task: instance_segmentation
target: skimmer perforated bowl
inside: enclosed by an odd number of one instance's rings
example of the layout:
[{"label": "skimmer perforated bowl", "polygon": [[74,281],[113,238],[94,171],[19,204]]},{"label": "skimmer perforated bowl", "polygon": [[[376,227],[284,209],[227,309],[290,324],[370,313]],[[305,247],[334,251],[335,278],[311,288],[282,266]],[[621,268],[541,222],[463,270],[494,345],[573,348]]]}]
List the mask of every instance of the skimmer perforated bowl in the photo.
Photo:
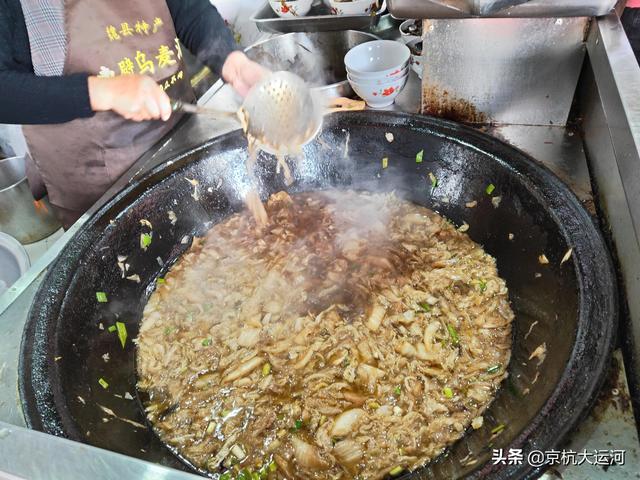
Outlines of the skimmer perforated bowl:
[{"label": "skimmer perforated bowl", "polygon": [[322,125],[323,111],[323,102],[320,96],[309,88],[302,78],[289,72],[281,71],[270,74],[251,90],[239,111],[239,115],[247,134],[255,140],[260,148],[274,153],[291,154],[299,152],[301,147],[315,137]]}]

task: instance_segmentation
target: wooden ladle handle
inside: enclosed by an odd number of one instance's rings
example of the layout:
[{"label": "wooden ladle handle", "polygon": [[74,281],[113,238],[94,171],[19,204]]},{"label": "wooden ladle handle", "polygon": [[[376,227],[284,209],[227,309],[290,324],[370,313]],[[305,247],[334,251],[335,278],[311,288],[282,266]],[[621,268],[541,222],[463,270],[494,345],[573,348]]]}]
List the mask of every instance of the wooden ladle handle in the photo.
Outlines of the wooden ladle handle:
[{"label": "wooden ladle handle", "polygon": [[327,113],[330,113],[344,111],[359,111],[364,110],[366,105],[365,101],[359,100],[355,100],[343,97],[339,97],[331,100],[327,107]]}]

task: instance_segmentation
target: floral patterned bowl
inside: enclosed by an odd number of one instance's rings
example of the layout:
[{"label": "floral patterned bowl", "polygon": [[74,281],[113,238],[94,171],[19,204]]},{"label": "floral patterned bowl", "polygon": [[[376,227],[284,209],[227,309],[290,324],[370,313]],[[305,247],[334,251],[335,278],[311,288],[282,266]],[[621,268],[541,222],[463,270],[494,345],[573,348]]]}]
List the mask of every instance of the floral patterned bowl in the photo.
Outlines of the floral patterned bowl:
[{"label": "floral patterned bowl", "polygon": [[407,64],[400,68],[399,68],[385,76],[371,77],[362,77],[355,73],[351,72],[347,72],[349,79],[357,83],[364,85],[372,84],[377,85],[383,85],[395,80],[403,78],[407,74],[411,64]]},{"label": "floral patterned bowl", "polygon": [[314,0],[269,0],[269,4],[276,14],[280,17],[288,18],[305,16],[310,10]]},{"label": "floral patterned bowl", "polygon": [[360,15],[373,14],[385,8],[384,2],[381,8],[376,0],[327,0],[332,14],[341,16],[344,15]]},{"label": "floral patterned bowl", "polygon": [[351,49],[345,56],[344,60],[347,72],[356,77],[365,79],[382,78],[397,75],[397,71],[402,69],[407,66],[410,59],[410,50],[406,45],[398,41],[386,40],[376,40],[358,45]]},{"label": "floral patterned bowl", "polygon": [[408,71],[403,77],[391,80],[380,85],[374,82],[360,83],[352,79],[348,76],[348,80],[356,94],[366,102],[368,106],[375,109],[387,107],[393,104],[395,100],[406,84],[408,77]]}]

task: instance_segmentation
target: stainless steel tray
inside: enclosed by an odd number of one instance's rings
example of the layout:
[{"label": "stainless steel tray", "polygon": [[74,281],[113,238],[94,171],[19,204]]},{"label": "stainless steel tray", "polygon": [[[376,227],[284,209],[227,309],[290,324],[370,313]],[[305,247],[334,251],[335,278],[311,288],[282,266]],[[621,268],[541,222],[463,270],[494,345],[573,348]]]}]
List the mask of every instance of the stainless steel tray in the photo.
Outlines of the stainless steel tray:
[{"label": "stainless steel tray", "polygon": [[264,32],[275,33],[310,32],[348,30],[369,30],[375,28],[386,8],[386,3],[376,15],[332,15],[328,7],[321,2],[314,4],[306,16],[291,18],[279,18],[267,2],[250,19],[255,22],[258,29]]},{"label": "stainless steel tray", "polygon": [[440,18],[499,17],[516,17],[520,18],[539,17],[564,17],[599,16],[607,14],[616,5],[616,0],[420,0],[388,0],[389,11],[395,18],[423,18],[436,19]]}]

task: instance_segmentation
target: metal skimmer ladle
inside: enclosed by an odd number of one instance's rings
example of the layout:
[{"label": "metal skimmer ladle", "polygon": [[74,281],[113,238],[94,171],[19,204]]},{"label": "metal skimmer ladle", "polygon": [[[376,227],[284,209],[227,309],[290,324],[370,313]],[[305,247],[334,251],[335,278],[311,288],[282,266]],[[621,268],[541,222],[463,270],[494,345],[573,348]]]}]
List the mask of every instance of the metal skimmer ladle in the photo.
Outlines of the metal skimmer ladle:
[{"label": "metal skimmer ladle", "polygon": [[174,110],[189,113],[231,116],[238,117],[250,142],[255,142],[256,146],[270,153],[287,154],[295,154],[300,152],[302,146],[314,138],[322,126],[324,107],[321,96],[311,90],[299,76],[285,71],[280,71],[268,75],[251,90],[236,113],[215,110],[175,101],[172,106]]}]

